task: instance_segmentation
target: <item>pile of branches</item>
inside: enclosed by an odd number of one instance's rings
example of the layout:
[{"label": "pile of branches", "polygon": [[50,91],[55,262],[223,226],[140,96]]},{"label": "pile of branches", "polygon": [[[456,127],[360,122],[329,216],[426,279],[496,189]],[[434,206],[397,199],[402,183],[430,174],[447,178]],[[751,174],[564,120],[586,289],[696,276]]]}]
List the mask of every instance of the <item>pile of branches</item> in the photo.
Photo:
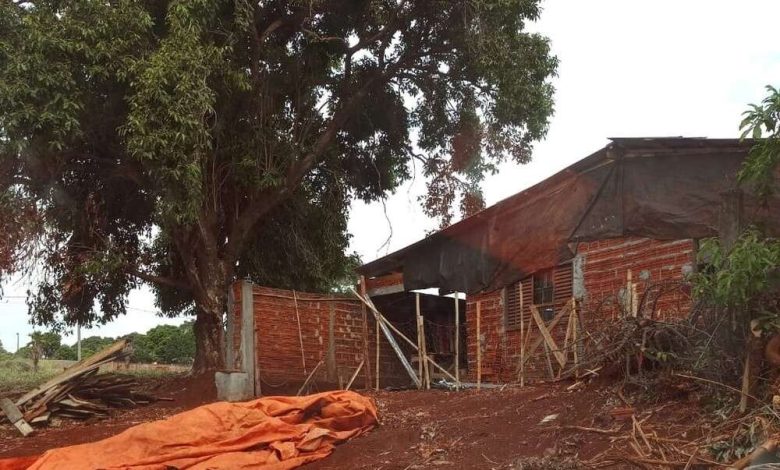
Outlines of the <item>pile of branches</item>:
[{"label": "pile of branches", "polygon": [[[610,447],[583,464],[588,468],[612,468],[619,465],[642,469],[671,468],[727,468],[743,469],[758,463],[776,462],[777,458],[772,456],[777,448],[777,441],[773,439],[778,428],[778,416],[776,411],[769,406],[758,407],[746,414],[724,414],[703,412],[693,408],[686,409],[690,414],[683,417],[677,416],[679,409],[671,412],[667,409],[675,403],[666,403],[640,413],[633,411],[610,429],[587,428],[591,431],[610,435]],[[634,410],[630,403],[625,402],[629,409]],[[694,387],[696,383],[687,384]]]},{"label": "pile of branches", "polygon": [[638,295],[640,299],[635,316],[617,296],[606,299],[593,310],[591,317],[596,318],[606,317],[605,312],[610,309],[615,313],[616,319],[605,324],[599,330],[589,332],[589,344],[582,364],[590,370],[602,368],[621,373],[627,378],[648,369],[685,370],[715,381],[732,382],[740,376],[745,340],[744,335],[735,326],[738,322],[728,312],[702,302],[692,302],[685,314],[675,312],[663,318],[659,315],[658,306],[663,296],[687,290],[687,284],[682,281],[669,281],[651,285]]}]

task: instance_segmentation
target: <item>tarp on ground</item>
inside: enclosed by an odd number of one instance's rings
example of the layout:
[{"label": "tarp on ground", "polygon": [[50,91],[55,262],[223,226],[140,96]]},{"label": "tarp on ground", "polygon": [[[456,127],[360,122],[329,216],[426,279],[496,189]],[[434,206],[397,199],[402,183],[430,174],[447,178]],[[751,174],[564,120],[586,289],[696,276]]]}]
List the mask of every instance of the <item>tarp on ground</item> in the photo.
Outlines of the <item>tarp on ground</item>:
[{"label": "tarp on ground", "polygon": [[[358,271],[369,278],[402,271],[405,290],[437,287],[446,291],[458,291],[470,294],[498,289],[542,269],[570,260],[575,255],[578,241],[634,236],[668,240],[707,237],[717,235],[719,210],[724,194],[737,187],[736,176],[753,143],[733,139],[669,138],[627,139],[622,138],[538,184],[410,246],[362,266]],[[745,198],[745,223],[761,222],[770,224],[770,233],[780,233],[780,206],[776,197],[767,208],[757,206],[756,201]]]},{"label": "tarp on ground", "polygon": [[336,445],[367,431],[377,424],[377,410],[371,399],[350,391],[336,391],[301,397],[268,397],[241,403],[218,402],[193,409],[163,420],[141,424],[112,437],[97,442],[49,450],[34,461],[28,457],[0,460],[0,470],[42,470],[131,469],[135,470],[192,469],[242,469],[287,470],[327,457]]}]

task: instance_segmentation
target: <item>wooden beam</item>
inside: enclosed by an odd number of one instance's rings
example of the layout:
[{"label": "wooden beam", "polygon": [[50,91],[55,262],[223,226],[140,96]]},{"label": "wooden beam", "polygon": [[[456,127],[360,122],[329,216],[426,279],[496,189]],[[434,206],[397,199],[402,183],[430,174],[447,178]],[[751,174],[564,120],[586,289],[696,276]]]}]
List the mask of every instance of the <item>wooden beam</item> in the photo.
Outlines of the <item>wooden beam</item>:
[{"label": "wooden beam", "polygon": [[519,295],[520,299],[520,343],[521,347],[520,354],[520,383],[521,387],[524,387],[525,376],[524,374],[525,352],[525,335],[527,334],[525,330],[524,313],[524,308],[523,287],[522,282],[518,282]]},{"label": "wooden beam", "polygon": [[375,328],[376,332],[376,368],[375,373],[376,375],[375,390],[379,391],[380,385],[380,329],[378,323]]},{"label": "wooden beam", "polygon": [[[378,311],[369,298],[368,299],[364,299],[352,289],[352,291],[358,298],[360,300],[367,304],[370,310],[374,313],[375,317],[381,318],[381,324],[392,330],[394,332],[405,341],[416,351],[418,350],[416,345],[393,325]],[[428,357],[427,360],[429,364],[433,366],[453,381],[455,381],[455,377],[444,368],[433,360],[432,358]]]},{"label": "wooden beam", "polygon": [[531,305],[531,311],[532,315],[540,331],[545,342],[557,361],[561,366],[565,366],[565,357],[558,347],[544,323],[535,305]]},{"label": "wooden beam", "polygon": [[481,351],[482,347],[481,336],[481,301],[477,301],[476,308],[476,316],[477,356],[477,390],[481,390]]},{"label": "wooden beam", "polygon": [[[371,380],[372,376],[371,371],[371,360],[369,356],[369,346],[367,312],[365,304],[361,304],[361,315],[363,326],[363,360],[365,363],[365,388],[369,389],[371,385]],[[366,291],[365,276],[360,276],[360,283],[361,293],[365,296]]]},{"label": "wooden beam", "polygon": [[[381,314],[376,308],[369,298],[363,298],[353,289],[351,289],[354,295],[369,307],[369,308],[373,313],[378,326],[382,331],[391,346],[395,352],[400,361],[412,380],[418,388],[421,386],[421,382],[415,373],[413,368],[395,340],[388,326],[389,322],[383,321],[383,318]],[[402,335],[408,342],[410,340]]]},{"label": "wooden beam", "polygon": [[422,341],[422,325],[420,313],[420,294],[415,292],[415,298],[416,312],[415,319],[417,335],[418,363],[418,376],[420,379],[420,384],[419,388],[422,388],[422,384],[424,381],[424,366],[425,358],[421,355],[423,354]]},{"label": "wooden beam", "polygon": [[[530,359],[534,355],[536,351],[544,342],[544,338],[540,335],[540,337],[535,340],[531,347],[526,349],[525,359],[524,359],[523,363],[527,363]],[[555,328],[567,311],[564,307],[553,319],[549,325],[549,329],[551,330]],[[526,334],[526,345],[530,340],[530,332],[532,326],[530,323],[528,327],[528,331]]]},{"label": "wooden beam", "polygon": [[297,295],[295,290],[293,290],[293,295],[295,312],[296,316],[299,340],[303,372],[303,375],[307,375],[307,371],[305,359],[305,353],[302,335],[302,332],[300,316],[297,299]]},{"label": "wooden beam", "polygon": [[365,360],[361,360],[360,364],[359,365],[354,372],[346,386],[345,390],[349,390],[351,386],[358,374],[362,369],[365,363]]},{"label": "wooden beam", "polygon": [[0,401],[0,408],[4,413],[9,422],[14,425],[21,434],[25,437],[33,433],[33,429],[23,417],[22,413],[14,403],[9,398],[2,398]]},{"label": "wooden beam", "polygon": [[459,303],[459,293],[455,291],[455,337],[454,341],[455,347],[455,376],[456,384],[459,388],[460,384],[460,376],[459,372],[460,368],[460,350],[459,352],[460,343],[459,322],[460,324]]},{"label": "wooden beam", "polygon": [[314,375],[320,367],[324,364],[324,360],[320,360],[317,364],[312,370],[307,377],[304,382],[299,389],[296,395],[296,396],[300,396],[309,384]]},{"label": "wooden beam", "polygon": [[121,352],[127,345],[127,340],[119,340],[110,346],[78,363],[72,366],[50,380],[30,391],[18,399],[15,403],[17,407],[21,407],[34,398],[44,393],[51,388],[69,380],[87,371],[96,368],[93,366],[113,361],[113,356]]}]

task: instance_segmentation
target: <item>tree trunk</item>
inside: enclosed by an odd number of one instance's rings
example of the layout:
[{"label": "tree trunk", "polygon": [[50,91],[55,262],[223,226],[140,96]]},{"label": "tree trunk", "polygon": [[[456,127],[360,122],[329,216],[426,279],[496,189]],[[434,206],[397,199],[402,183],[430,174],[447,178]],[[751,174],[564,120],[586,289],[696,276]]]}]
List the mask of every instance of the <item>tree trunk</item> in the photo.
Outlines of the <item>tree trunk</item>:
[{"label": "tree trunk", "polygon": [[193,367],[193,373],[197,375],[208,374],[224,368],[222,313],[221,307],[218,311],[210,311],[198,306],[196,318],[194,325],[194,331],[196,343],[196,350]]}]

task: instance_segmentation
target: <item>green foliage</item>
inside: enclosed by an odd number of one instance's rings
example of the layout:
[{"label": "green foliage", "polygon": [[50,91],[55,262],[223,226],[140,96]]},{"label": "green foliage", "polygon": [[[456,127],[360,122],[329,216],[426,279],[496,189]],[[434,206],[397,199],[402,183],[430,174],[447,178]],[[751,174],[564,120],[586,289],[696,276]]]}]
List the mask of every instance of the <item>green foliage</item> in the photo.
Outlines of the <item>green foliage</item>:
[{"label": "green foliage", "polygon": [[757,194],[764,198],[768,197],[776,191],[778,173],[777,170],[780,163],[780,90],[771,86],[767,86],[768,95],[760,105],[752,104],[749,110],[743,113],[744,117],[740,127],[743,132],[743,137],[751,137],[755,139],[760,139],[754,146],[739,175],[741,182],[750,184],[755,186]]},{"label": "green foliage", "polygon": [[0,361],[9,359],[9,358],[13,357],[13,354],[5,350],[3,346],[1,340],[0,343]]},{"label": "green foliage", "polygon": [[61,337],[59,333],[51,331],[49,332],[33,332],[31,335],[31,341],[29,345],[36,344],[40,349],[43,358],[49,359],[54,357],[55,354],[61,345]]},{"label": "green foliage", "polygon": [[[20,269],[19,258],[39,268],[41,283],[28,298],[34,323],[60,325],[103,323],[126,312],[127,293],[142,281],[156,285],[159,305],[166,314],[195,313],[216,346],[229,283],[244,276],[273,286],[325,291],[341,285],[355,257],[345,252],[349,242],[346,220],[351,199],[380,200],[411,176],[418,162],[429,183],[425,211],[449,224],[457,200],[466,215],[484,207],[479,182],[502,161],[527,162],[533,142],[544,136],[552,110],[552,79],[557,65],[546,38],[525,31],[525,24],[540,15],[538,0],[402,1],[352,0],[194,1],[114,2],[36,0],[0,3],[0,203],[12,209],[0,219],[0,228],[14,234],[0,249],[0,274]],[[27,213],[34,226],[13,225]]]},{"label": "green foliage", "polygon": [[75,346],[61,345],[54,354],[52,358],[60,360],[77,360],[78,358],[77,350]]},{"label": "green foliage", "polygon": [[151,329],[146,334],[145,345],[153,362],[168,364],[188,364],[192,362],[195,352],[195,339],[192,328],[192,323],[188,322],[179,326],[161,325]]},{"label": "green foliage", "polygon": [[21,394],[40,384],[63,370],[54,366],[45,361],[41,361],[37,372],[29,361],[16,358],[9,360],[0,360],[0,396],[6,396],[14,394]]},{"label": "green foliage", "polygon": [[697,293],[700,298],[705,298],[725,307],[746,308],[762,296],[772,287],[776,287],[780,278],[780,244],[777,240],[763,237],[759,231],[751,229],[743,233],[730,251],[725,250],[718,239],[708,239],[701,242],[699,253],[699,261],[708,264],[702,272],[696,274],[695,284]]}]

